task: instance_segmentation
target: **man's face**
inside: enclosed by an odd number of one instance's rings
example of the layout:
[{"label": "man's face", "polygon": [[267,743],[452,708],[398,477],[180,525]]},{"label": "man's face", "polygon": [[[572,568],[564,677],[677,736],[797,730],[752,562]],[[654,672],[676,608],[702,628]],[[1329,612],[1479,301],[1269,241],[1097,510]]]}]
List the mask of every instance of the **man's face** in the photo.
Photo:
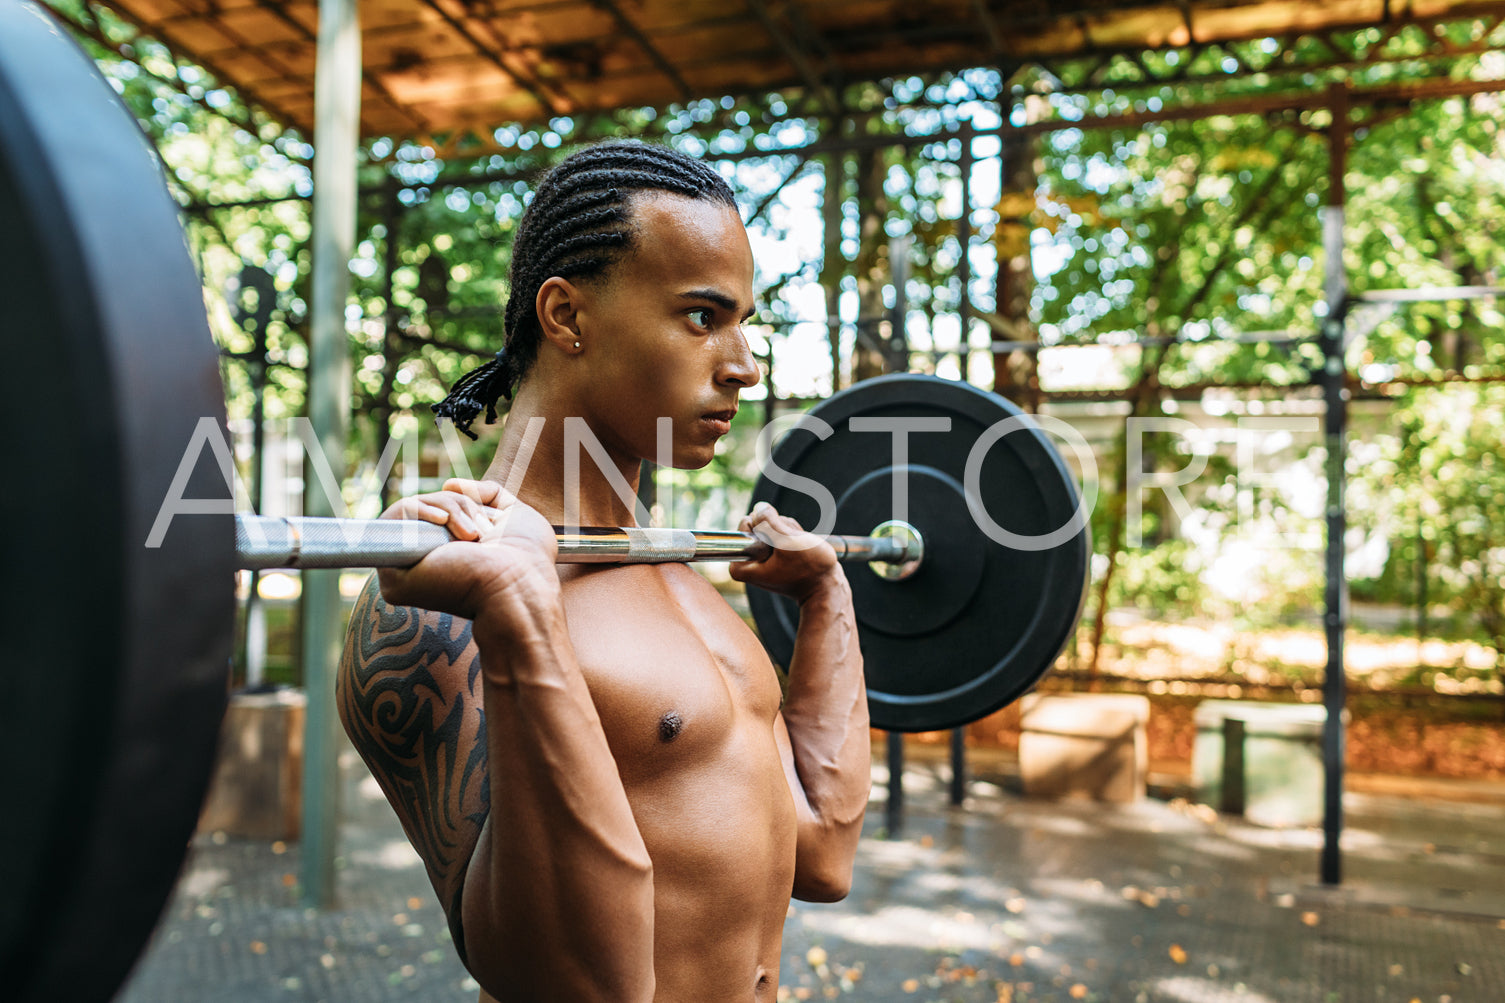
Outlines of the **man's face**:
[{"label": "man's face", "polygon": [[583,415],[600,441],[615,453],[656,460],[656,419],[673,419],[673,466],[694,469],[708,464],[737,407],[739,389],[758,383],[760,373],[740,327],[753,310],[753,259],[746,232],[734,207],[659,192],[631,195],[636,247],[615,264],[605,280],[589,284],[577,317],[582,340],[580,397],[589,413]]}]

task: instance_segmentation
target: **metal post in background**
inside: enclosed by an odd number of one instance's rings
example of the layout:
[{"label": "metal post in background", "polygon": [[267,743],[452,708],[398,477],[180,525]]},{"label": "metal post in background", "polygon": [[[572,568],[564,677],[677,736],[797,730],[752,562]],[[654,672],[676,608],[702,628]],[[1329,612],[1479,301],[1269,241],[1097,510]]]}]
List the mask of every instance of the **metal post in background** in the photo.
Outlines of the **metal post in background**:
[{"label": "metal post in background", "polygon": [[[824,158],[825,184],[822,207],[824,252],[820,280],[825,290],[828,335],[831,364],[832,394],[842,389],[843,371],[841,352],[840,302],[841,280],[847,268],[842,252],[842,229],[844,217],[846,158],[841,152],[834,152]],[[841,127],[840,119],[834,119],[830,126],[831,136],[839,136]]]},{"label": "metal post in background", "polygon": [[951,763],[950,804],[958,807],[964,803],[967,783],[966,746],[966,727],[951,729],[950,738],[950,759]]},{"label": "metal post in background", "polygon": [[961,176],[961,207],[957,222],[957,231],[960,253],[957,269],[960,285],[960,296],[958,304],[958,314],[960,333],[960,379],[968,382],[970,366],[970,330],[972,315],[970,296],[971,271],[970,264],[970,251],[973,233],[970,215],[972,206],[971,191],[971,178],[974,163],[973,152],[974,128],[971,120],[962,120],[958,130],[960,145],[958,165]]},{"label": "metal post in background", "polygon": [[[252,461],[250,469],[250,503],[255,513],[264,514],[265,454],[265,400],[270,364],[268,358],[268,328],[276,307],[275,278],[262,267],[243,261],[243,267],[227,289],[233,319],[241,329],[252,334],[253,344],[249,352],[225,354],[245,362],[253,394],[251,414],[252,438]],[[247,597],[243,612],[241,640],[235,659],[243,671],[243,685],[255,689],[264,682],[266,643],[265,611],[259,595],[259,571],[252,570],[249,575]]]},{"label": "metal post in background", "polygon": [[[267,324],[264,320],[257,325],[252,372],[254,391],[252,414],[253,432],[251,501],[256,513],[265,514],[265,398],[268,376],[267,351]],[[265,608],[259,595],[260,574],[253,570],[249,577],[245,617],[243,659],[245,674],[244,684],[248,688],[259,687],[265,680],[266,642]],[[258,303],[261,316],[269,319],[270,310]]]},{"label": "metal post in background", "polygon": [[1246,809],[1246,771],[1245,760],[1246,738],[1246,722],[1240,718],[1229,716],[1224,718],[1222,726],[1223,756],[1220,785],[1219,811],[1236,815],[1243,815]]},{"label": "metal post in background", "polygon": [[903,827],[904,807],[903,784],[904,758],[903,733],[889,732],[886,736],[887,747],[888,783],[888,795],[885,810],[885,827],[888,839],[899,838]]},{"label": "metal post in background", "polygon": [[[317,441],[338,483],[343,479],[351,380],[345,313],[350,284],[349,264],[355,244],[361,67],[361,47],[356,0],[321,0],[315,82],[315,139],[308,412]],[[301,896],[305,905],[328,909],[334,902],[334,865],[339,822],[338,739],[334,676],[341,648],[343,615],[338,570],[302,571],[301,658],[307,701],[302,795]],[[304,512],[310,515],[335,515],[336,499],[323,496],[310,459],[305,460]]]},{"label": "metal post in background", "polygon": [[1323,359],[1320,379],[1325,405],[1326,474],[1327,478],[1325,617],[1327,656],[1324,684],[1325,725],[1323,745],[1325,773],[1324,841],[1320,866],[1322,883],[1332,885],[1342,883],[1341,841],[1343,818],[1346,683],[1344,651],[1347,611],[1344,541],[1346,526],[1345,510],[1346,410],[1345,319],[1348,307],[1348,292],[1344,266],[1345,176],[1348,138],[1349,101],[1345,85],[1336,85],[1330,90],[1332,121],[1329,132],[1330,172],[1328,204],[1322,212],[1327,313],[1319,333]]},{"label": "metal post in background", "polygon": [[[395,272],[401,267],[400,236],[403,219],[403,206],[398,197],[399,185],[394,176],[382,192],[382,224],[385,232],[382,251],[382,273],[384,306],[383,329],[383,363],[379,399],[372,415],[378,422],[375,456],[383,457],[391,439],[393,412],[392,404],[401,355],[402,344],[399,334],[404,311],[396,302]],[[389,476],[381,479],[378,488],[381,510],[385,511],[395,500]]]},{"label": "metal post in background", "polygon": [[909,371],[909,356],[907,336],[907,320],[908,314],[907,285],[910,269],[910,257],[913,240],[910,234],[890,239],[889,260],[894,299],[890,317],[890,335],[888,344],[890,352],[889,370],[902,373]]},{"label": "metal post in background", "polygon": [[1424,664],[1422,650],[1428,631],[1428,573],[1427,569],[1428,557],[1426,539],[1424,533],[1423,516],[1418,512],[1416,523],[1416,617],[1417,661],[1418,665]]}]

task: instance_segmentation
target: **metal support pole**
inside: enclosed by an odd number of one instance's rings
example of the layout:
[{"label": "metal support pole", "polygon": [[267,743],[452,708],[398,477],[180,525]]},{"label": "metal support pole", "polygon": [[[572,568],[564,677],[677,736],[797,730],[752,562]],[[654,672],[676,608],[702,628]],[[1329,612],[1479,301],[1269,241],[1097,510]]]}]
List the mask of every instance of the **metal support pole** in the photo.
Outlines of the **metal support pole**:
[{"label": "metal support pole", "polygon": [[1224,718],[1222,730],[1223,742],[1223,754],[1220,789],[1219,811],[1242,816],[1246,809],[1246,771],[1245,760],[1246,738],[1246,721],[1231,716]]},{"label": "metal support pole", "polygon": [[1332,122],[1329,134],[1330,158],[1329,200],[1323,212],[1326,317],[1319,334],[1324,364],[1320,379],[1325,405],[1326,472],[1327,476],[1325,618],[1327,657],[1324,685],[1325,722],[1323,743],[1325,775],[1324,842],[1321,857],[1321,879],[1324,884],[1335,885],[1342,883],[1341,840],[1343,816],[1345,737],[1343,714],[1346,702],[1346,682],[1343,646],[1347,616],[1347,593],[1344,558],[1345,514],[1346,402],[1344,347],[1345,316],[1348,308],[1347,284],[1343,261],[1345,209],[1344,179],[1348,138],[1349,101],[1345,86],[1337,85],[1330,90]]},{"label": "metal support pole", "polygon": [[[315,96],[315,140],[308,413],[317,441],[337,481],[343,478],[351,379],[345,311],[350,285],[349,263],[355,243],[356,177],[361,71],[360,35],[356,0],[320,0]],[[338,816],[338,740],[334,677],[342,640],[342,609],[337,570],[302,571],[301,637],[303,676],[307,699],[302,799],[301,896],[305,905],[326,909],[333,905]],[[306,459],[304,509],[309,515],[335,515],[338,500],[313,489],[320,481]]]},{"label": "metal support pole", "polygon": [[[265,396],[268,379],[267,346],[267,324],[258,318],[253,357],[250,363],[254,392],[252,414],[253,442],[251,472],[251,503],[256,514],[264,514],[265,420]],[[244,622],[243,643],[241,653],[245,675],[243,684],[248,688],[260,687],[265,679],[266,628],[264,607],[259,596],[260,572],[253,570],[249,577]]]},{"label": "metal support pole", "polygon": [[964,726],[950,730],[950,760],[951,764],[950,805],[960,806],[964,803],[967,783],[966,746],[965,742],[966,730]]},{"label": "metal support pole", "polygon": [[910,256],[913,238],[907,235],[890,239],[889,259],[894,298],[894,302],[890,317],[890,336],[889,340],[890,358],[889,369],[901,373],[909,371],[909,355],[907,337],[907,318],[908,314],[907,285],[910,269]]},{"label": "metal support pole", "polygon": [[1422,664],[1422,654],[1421,647],[1424,643],[1428,632],[1428,588],[1427,547],[1424,532],[1424,521],[1422,515],[1418,512],[1416,523],[1416,634],[1418,646],[1417,664]]},{"label": "metal support pole", "polygon": [[969,336],[972,311],[970,296],[971,270],[970,265],[970,251],[973,233],[970,215],[972,205],[971,194],[971,178],[974,163],[973,152],[974,128],[970,120],[962,120],[958,132],[961,144],[958,162],[961,178],[961,208],[957,223],[958,239],[961,251],[957,269],[960,282],[960,297],[958,305],[958,314],[960,334],[960,364],[962,381],[967,381],[970,364]]},{"label": "metal support pole", "polygon": [[888,732],[886,736],[887,749],[888,781],[888,795],[885,811],[885,826],[888,838],[892,839],[899,838],[903,827],[904,809],[903,780],[904,758],[903,733]]},{"label": "metal support pole", "polygon": [[[824,287],[827,311],[827,325],[832,373],[832,393],[842,390],[843,372],[841,349],[840,302],[841,280],[846,271],[846,262],[842,253],[842,228],[844,216],[846,161],[842,153],[832,153],[824,160],[825,182],[822,210],[824,249],[820,280]],[[841,128],[840,120],[832,120],[832,135],[838,135]]]},{"label": "metal support pole", "polygon": [[[390,441],[393,414],[392,401],[401,350],[399,331],[403,310],[395,302],[395,273],[401,265],[399,232],[402,224],[403,205],[398,198],[398,187],[395,177],[384,189],[382,216],[385,235],[383,242],[382,294],[384,299],[383,338],[383,376],[379,401],[373,415],[378,419],[376,456],[383,456]],[[387,509],[394,500],[389,477],[383,477],[378,487],[381,510]]]}]

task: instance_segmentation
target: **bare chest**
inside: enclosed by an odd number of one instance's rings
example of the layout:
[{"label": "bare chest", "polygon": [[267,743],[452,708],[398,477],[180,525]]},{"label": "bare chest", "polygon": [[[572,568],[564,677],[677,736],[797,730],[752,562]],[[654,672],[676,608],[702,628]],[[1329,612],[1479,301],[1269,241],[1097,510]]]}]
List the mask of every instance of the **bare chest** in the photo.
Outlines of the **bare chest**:
[{"label": "bare chest", "polygon": [[713,760],[733,746],[770,734],[781,699],[778,679],[760,643],[720,595],[699,575],[683,565],[631,565],[582,570],[564,581],[564,599],[572,642],[625,783],[648,779],[685,761]]}]

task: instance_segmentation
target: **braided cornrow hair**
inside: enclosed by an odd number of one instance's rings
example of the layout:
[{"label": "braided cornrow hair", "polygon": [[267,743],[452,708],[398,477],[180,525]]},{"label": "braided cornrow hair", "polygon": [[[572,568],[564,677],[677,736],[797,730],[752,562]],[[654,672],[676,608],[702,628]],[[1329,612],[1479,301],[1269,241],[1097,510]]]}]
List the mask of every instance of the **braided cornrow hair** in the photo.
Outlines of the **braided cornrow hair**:
[{"label": "braided cornrow hair", "polygon": [[736,206],[733,193],[722,178],[704,163],[670,148],[637,141],[610,141],[578,150],[555,166],[535,187],[534,196],[519,225],[513,242],[509,299],[504,313],[505,346],[491,361],[463,376],[444,400],[431,407],[437,416],[451,419],[459,430],[474,440],[470,425],[484,409],[487,423],[495,422],[497,400],[507,398],[535,361],[542,333],[534,309],[540,286],[551,277],[577,279],[602,275],[632,247],[635,238],[629,192],[659,191]]}]

